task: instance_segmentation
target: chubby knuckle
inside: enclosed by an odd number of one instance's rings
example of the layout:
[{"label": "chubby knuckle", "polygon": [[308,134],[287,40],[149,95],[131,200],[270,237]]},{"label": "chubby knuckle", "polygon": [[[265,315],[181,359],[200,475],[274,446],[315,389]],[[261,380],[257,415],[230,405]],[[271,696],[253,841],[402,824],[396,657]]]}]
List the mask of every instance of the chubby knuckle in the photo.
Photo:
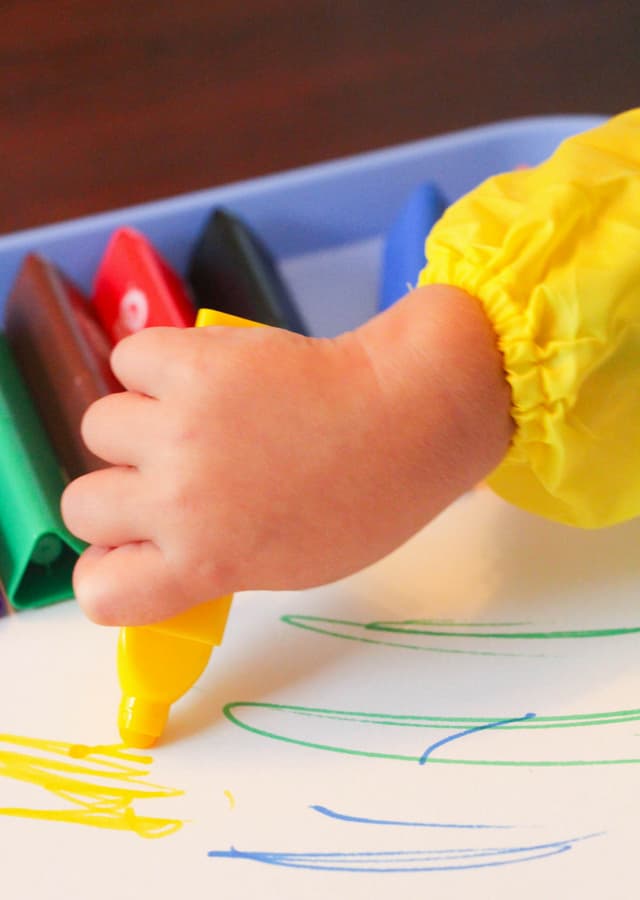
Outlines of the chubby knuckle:
[{"label": "chubby knuckle", "polygon": [[162,425],[165,448],[170,457],[172,469],[179,469],[186,465],[191,466],[193,449],[198,443],[203,428],[202,419],[202,413],[193,405],[191,397],[187,397],[171,406],[170,412],[165,418]]},{"label": "chubby knuckle", "polygon": [[169,381],[178,389],[193,391],[199,383],[208,378],[212,365],[212,356],[200,341],[193,340],[194,333],[180,335],[185,339],[175,347],[175,352],[170,354],[166,360],[166,369]]},{"label": "chubby knuckle", "polygon": [[191,389],[194,377],[193,364],[190,360],[191,354],[189,351],[178,354],[174,354],[167,358],[164,364],[165,376],[165,381],[171,388],[183,391]]},{"label": "chubby knuckle", "polygon": [[155,485],[159,516],[159,525],[166,524],[172,528],[181,529],[176,532],[176,538],[180,539],[180,530],[185,527],[185,520],[191,518],[197,495],[197,487],[190,478],[186,477],[175,471]]},{"label": "chubby knuckle", "polygon": [[185,546],[174,556],[175,571],[183,578],[187,578],[194,587],[199,599],[204,600],[230,593],[234,590],[237,583],[236,567],[229,563],[223,549],[212,546],[207,546],[206,550],[197,551],[191,547]]}]

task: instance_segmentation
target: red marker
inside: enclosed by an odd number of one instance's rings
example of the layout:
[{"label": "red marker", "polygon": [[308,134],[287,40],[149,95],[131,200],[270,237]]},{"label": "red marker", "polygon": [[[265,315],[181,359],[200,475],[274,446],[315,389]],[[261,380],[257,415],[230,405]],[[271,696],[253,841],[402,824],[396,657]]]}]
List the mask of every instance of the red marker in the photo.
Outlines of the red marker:
[{"label": "red marker", "polygon": [[97,316],[114,343],[127,335],[152,326],[166,326],[189,327],[195,324],[196,310],[180,278],[163,259],[143,235],[130,228],[122,228],[114,233],[108,245],[97,272],[94,285],[93,302]]}]

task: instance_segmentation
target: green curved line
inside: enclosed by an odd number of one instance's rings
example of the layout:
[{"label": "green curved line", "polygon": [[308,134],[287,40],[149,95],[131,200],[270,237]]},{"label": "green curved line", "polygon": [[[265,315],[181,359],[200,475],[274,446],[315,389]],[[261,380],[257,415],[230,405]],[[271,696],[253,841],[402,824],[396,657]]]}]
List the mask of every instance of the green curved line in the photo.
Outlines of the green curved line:
[{"label": "green curved line", "polygon": [[[248,701],[234,701],[223,706],[223,713],[230,722],[251,733],[286,743],[347,755],[410,762],[420,762],[420,756],[355,749],[289,737],[254,726],[240,720],[233,711],[240,708],[272,709],[278,712],[283,712],[371,724],[395,726],[400,725],[435,728],[459,728],[471,723],[499,721],[490,717],[460,717],[453,719],[442,717],[409,716],[379,713],[365,713]],[[640,718],[640,709],[612,711],[608,713],[580,714],[573,716],[556,716],[538,717],[504,726],[504,730],[590,726],[635,721]],[[578,760],[475,760],[430,757],[429,763],[510,767],[568,767],[639,764],[640,758]]]},{"label": "green curved line", "polygon": [[449,637],[457,637],[481,639],[536,640],[575,639],[597,638],[626,635],[640,633],[640,626],[591,629],[577,629],[546,631],[496,632],[467,632],[455,630],[440,630],[438,626],[454,625],[458,628],[512,627],[529,623],[463,623],[441,622],[437,620],[408,620],[404,622],[382,621],[368,623],[364,627],[371,631]]},{"label": "green curved line", "polygon": [[493,627],[499,628],[508,627],[516,627],[532,624],[528,621],[512,621],[480,622],[476,621],[470,622],[464,622],[454,619],[421,619],[389,620],[381,620],[372,622],[369,627],[383,626],[387,624],[396,625],[414,625],[447,626],[464,627],[476,627],[480,628]]},{"label": "green curved line", "polygon": [[[476,718],[441,719],[425,717],[423,721],[411,721],[409,717],[402,721],[391,721],[391,715],[387,721],[375,721],[371,716],[355,714],[343,715],[336,713],[304,712],[292,709],[293,714],[320,719],[327,719],[344,722],[348,721],[360,724],[383,725],[399,728],[405,728],[464,729],[472,725],[503,721],[497,718],[493,719],[480,717]],[[626,716],[622,714],[595,721],[591,720],[580,721],[578,716],[576,720],[556,721],[549,721],[555,717],[546,717],[546,724],[519,725],[517,724],[501,726],[500,731],[510,730],[533,729],[546,730],[562,728],[572,728],[608,725],[637,721],[639,716]],[[540,718],[545,722],[545,717]]]},{"label": "green curved line", "polygon": [[[369,712],[365,711],[354,711],[271,703],[260,701],[232,701],[226,707],[251,707],[261,709],[272,709],[279,712],[287,712],[320,718],[330,717],[342,721],[360,721],[393,726],[404,724],[420,727],[439,727],[457,728],[494,721],[501,721],[505,716],[457,716],[453,717]],[[539,716],[507,727],[533,729],[540,727],[572,727],[576,724],[597,725],[608,724],[612,722],[635,721],[640,719],[640,708],[623,710],[613,710],[605,712],[547,716]]]},{"label": "green curved line", "polygon": [[[338,625],[356,627],[364,629],[377,630],[371,627],[377,623],[368,623],[355,621],[308,616],[296,614],[286,614],[281,616],[281,621],[294,627],[351,641],[433,653],[502,657],[513,656],[521,656],[522,654],[492,651],[469,650],[441,647],[428,647],[407,643],[402,643],[352,635],[309,624],[311,622],[323,623],[329,625]],[[437,637],[441,633],[434,632]]]},{"label": "green curved line", "polygon": [[[360,628],[366,631],[393,634],[480,639],[521,640],[547,640],[584,639],[623,636],[640,633],[640,626],[558,630],[509,632],[483,630],[489,628],[510,628],[528,625],[528,622],[457,622],[450,620],[406,620],[402,621],[384,620],[369,622],[337,619],[297,614],[284,614],[280,620],[292,626],[349,640],[430,652],[495,656],[516,655],[489,651],[474,651],[436,647],[428,647],[344,634],[322,626],[336,625]],[[482,629],[479,631],[460,631],[469,628]],[[449,627],[453,626],[451,630],[442,630]]]}]

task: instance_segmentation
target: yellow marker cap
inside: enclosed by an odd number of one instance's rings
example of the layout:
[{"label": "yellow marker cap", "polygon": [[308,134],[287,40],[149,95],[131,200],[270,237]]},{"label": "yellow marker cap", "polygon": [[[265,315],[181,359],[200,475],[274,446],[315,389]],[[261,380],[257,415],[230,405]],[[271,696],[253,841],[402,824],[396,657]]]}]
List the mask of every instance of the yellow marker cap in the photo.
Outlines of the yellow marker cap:
[{"label": "yellow marker cap", "polygon": [[205,308],[201,308],[198,312],[196,322],[196,327],[217,326],[246,327],[264,327],[259,323],[231,314]]},{"label": "yellow marker cap", "polygon": [[125,627],[120,630],[118,646],[118,673],[123,694],[119,710],[118,725],[123,742],[129,746],[147,748],[155,743],[165,728],[171,705],[184,695],[200,676],[208,663],[213,647],[221,642],[233,595],[227,595],[199,605],[179,615],[152,626]]}]

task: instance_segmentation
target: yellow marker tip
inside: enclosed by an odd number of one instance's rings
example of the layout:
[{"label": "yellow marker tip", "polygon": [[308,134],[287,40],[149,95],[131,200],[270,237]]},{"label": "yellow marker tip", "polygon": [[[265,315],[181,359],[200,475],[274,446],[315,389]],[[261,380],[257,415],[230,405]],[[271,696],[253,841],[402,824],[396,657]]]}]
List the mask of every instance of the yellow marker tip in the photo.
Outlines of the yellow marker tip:
[{"label": "yellow marker tip", "polygon": [[155,745],[159,736],[146,734],[124,727],[119,728],[121,738],[126,747],[138,749],[147,749]]},{"label": "yellow marker tip", "polygon": [[154,745],[163,732],[169,714],[170,704],[150,701],[139,697],[125,696],[122,699],[119,712],[118,721],[119,731],[123,742],[127,746],[139,749],[146,749]]}]

